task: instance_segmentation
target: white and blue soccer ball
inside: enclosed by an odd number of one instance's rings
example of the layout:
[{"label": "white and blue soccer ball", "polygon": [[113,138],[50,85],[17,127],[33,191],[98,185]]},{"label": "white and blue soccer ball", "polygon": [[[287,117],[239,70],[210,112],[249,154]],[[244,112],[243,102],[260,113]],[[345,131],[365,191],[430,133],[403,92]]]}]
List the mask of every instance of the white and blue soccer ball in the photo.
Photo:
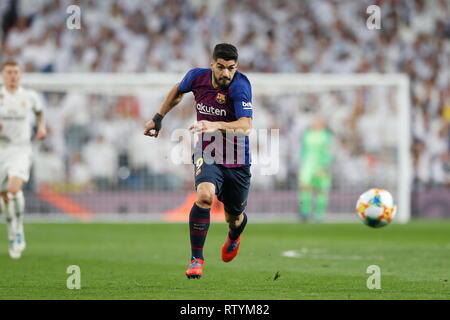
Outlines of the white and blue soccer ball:
[{"label": "white and blue soccer ball", "polygon": [[397,208],[395,204],[392,196],[387,190],[376,188],[372,188],[361,195],[358,200],[356,206],[356,211],[363,223],[370,227],[377,228],[385,226],[389,224],[395,216]]}]

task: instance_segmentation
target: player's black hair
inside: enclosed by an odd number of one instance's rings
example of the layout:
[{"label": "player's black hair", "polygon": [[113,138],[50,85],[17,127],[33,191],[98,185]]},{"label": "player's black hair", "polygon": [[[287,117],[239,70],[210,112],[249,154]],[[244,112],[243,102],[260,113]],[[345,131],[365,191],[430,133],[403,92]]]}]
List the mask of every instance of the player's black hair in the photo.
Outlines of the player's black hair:
[{"label": "player's black hair", "polygon": [[233,60],[237,61],[238,59],[238,52],[235,46],[232,45],[227,43],[220,43],[215,46],[213,53],[213,59],[216,60],[220,58],[226,60],[226,61]]}]

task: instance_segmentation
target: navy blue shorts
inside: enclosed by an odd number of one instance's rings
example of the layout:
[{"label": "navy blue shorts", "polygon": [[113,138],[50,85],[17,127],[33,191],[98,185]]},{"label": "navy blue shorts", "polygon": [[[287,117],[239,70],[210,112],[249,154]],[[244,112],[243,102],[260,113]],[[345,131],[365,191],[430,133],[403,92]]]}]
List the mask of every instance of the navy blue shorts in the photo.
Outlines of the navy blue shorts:
[{"label": "navy blue shorts", "polygon": [[215,193],[220,201],[224,204],[224,208],[227,213],[234,215],[238,215],[245,211],[247,204],[247,199],[249,191],[251,174],[250,170],[250,166],[245,166],[233,168],[229,168],[216,164],[208,164],[203,161],[197,161],[197,165],[194,166],[195,184],[195,189],[201,182],[209,182],[215,184]]}]

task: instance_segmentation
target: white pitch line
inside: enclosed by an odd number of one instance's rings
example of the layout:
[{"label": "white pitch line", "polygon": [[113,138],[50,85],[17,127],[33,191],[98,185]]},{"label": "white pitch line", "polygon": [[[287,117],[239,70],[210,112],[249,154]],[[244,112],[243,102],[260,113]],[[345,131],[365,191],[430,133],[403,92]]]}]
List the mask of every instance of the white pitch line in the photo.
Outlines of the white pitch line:
[{"label": "white pitch line", "polygon": [[[331,255],[324,253],[319,255],[318,252],[324,252],[324,249],[314,249],[302,248],[299,250],[289,250],[281,252],[281,256],[291,258],[305,258],[323,260],[354,260],[371,259],[384,260],[384,256],[372,257],[365,257],[358,255]],[[312,254],[308,254],[309,251]]]}]

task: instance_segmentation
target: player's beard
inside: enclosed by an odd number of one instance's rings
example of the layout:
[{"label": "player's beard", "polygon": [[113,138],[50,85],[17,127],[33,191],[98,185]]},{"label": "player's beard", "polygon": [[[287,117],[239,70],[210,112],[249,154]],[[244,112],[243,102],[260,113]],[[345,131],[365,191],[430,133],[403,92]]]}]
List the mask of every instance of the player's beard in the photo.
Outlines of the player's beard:
[{"label": "player's beard", "polygon": [[222,89],[226,89],[228,88],[230,83],[231,83],[231,79],[225,78],[220,78],[218,79],[214,73],[213,76],[216,84]]}]

